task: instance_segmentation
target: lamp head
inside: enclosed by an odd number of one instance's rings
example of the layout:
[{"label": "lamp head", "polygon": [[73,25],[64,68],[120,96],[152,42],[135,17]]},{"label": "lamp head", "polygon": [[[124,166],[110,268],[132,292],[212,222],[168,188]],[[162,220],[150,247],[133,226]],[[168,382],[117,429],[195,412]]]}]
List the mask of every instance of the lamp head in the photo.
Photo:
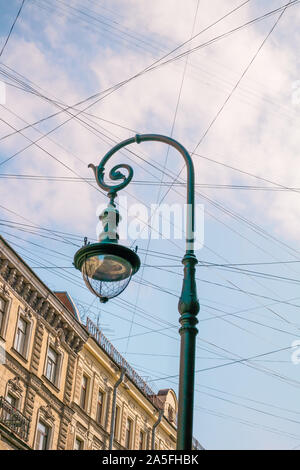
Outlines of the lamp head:
[{"label": "lamp head", "polygon": [[100,302],[106,302],[110,299],[119,295],[128,285],[132,276],[137,272],[140,266],[140,260],[137,254],[132,250],[116,243],[108,242],[97,243],[86,245],[79,249],[74,256],[74,266],[81,271],[83,278],[89,290],[95,295],[100,298]]}]

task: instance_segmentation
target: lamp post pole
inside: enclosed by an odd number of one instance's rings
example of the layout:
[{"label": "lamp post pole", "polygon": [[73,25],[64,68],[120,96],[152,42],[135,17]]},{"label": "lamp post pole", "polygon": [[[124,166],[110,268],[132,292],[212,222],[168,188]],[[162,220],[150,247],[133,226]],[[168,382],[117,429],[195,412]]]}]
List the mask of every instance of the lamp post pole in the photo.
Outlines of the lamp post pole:
[{"label": "lamp post pole", "polygon": [[[177,141],[169,137],[157,134],[142,134],[123,141],[112,148],[103,158],[97,167],[92,164],[88,165],[93,169],[97,183],[101,188],[108,192],[109,198],[113,201],[117,192],[127,186],[131,181],[133,174],[132,168],[126,164],[115,165],[108,175],[113,180],[124,180],[115,186],[107,185],[104,181],[104,167],[111,156],[122,148],[133,143],[139,143],[147,141],[155,141],[164,143],[173,147],[179,151],[184,158],[187,168],[187,203],[186,250],[182,262],[184,266],[184,276],[181,294],[178,305],[180,316],[179,321],[181,326],[179,330],[181,338],[179,384],[178,412],[177,427],[177,450],[192,450],[193,426],[194,388],[196,336],[198,332],[196,325],[198,323],[197,316],[200,307],[198,302],[195,278],[195,267],[197,260],[194,251],[195,210],[194,191],[194,166],[188,151]],[[122,168],[128,171],[127,177],[118,170]]]}]

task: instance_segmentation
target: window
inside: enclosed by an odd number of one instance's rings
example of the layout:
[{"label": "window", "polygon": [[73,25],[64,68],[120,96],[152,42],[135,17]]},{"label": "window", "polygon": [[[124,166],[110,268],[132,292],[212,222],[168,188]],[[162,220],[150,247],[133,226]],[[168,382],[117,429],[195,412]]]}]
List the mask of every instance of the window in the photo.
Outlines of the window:
[{"label": "window", "polygon": [[45,375],[49,381],[50,381],[54,384],[58,383],[57,382],[58,374],[58,370],[59,356],[58,354],[53,348],[49,347],[48,352],[46,363],[46,370]]},{"label": "window", "polygon": [[132,426],[132,420],[128,418],[126,424],[125,444],[125,446],[128,450],[130,447],[131,442]]},{"label": "window", "polygon": [[[17,409],[18,404],[18,400],[15,396],[10,393],[8,393],[6,397],[6,401],[10,404],[12,408]],[[10,422],[12,421],[14,416],[14,412],[13,409],[5,409],[3,414],[4,420]]]},{"label": "window", "polygon": [[17,408],[18,403],[18,399],[10,393],[9,392],[6,398],[6,400],[12,407]]},{"label": "window", "polygon": [[84,410],[86,406],[87,391],[88,385],[88,378],[84,375],[83,374],[82,381],[81,390],[80,401],[80,405]]},{"label": "window", "polygon": [[74,445],[74,450],[83,450],[84,446],[84,444],[82,440],[77,437],[76,437]]},{"label": "window", "polygon": [[11,299],[5,294],[2,295],[4,296],[0,296],[0,335],[4,340],[5,338],[7,329],[8,319],[10,307]]},{"label": "window", "polygon": [[120,412],[120,408],[117,406],[116,405],[115,414],[114,432],[114,437],[117,441],[118,440],[119,434],[119,428]]},{"label": "window", "polygon": [[0,333],[1,335],[4,325],[5,316],[6,310],[6,301],[2,298],[0,296]]},{"label": "window", "polygon": [[139,442],[139,450],[143,450],[144,449],[145,437],[145,433],[142,431],[140,431]]},{"label": "window", "polygon": [[38,423],[37,429],[36,440],[35,449],[38,450],[45,450],[49,448],[50,429],[47,425],[40,421]]},{"label": "window", "polygon": [[16,335],[15,340],[15,348],[21,355],[25,356],[26,352],[27,341],[28,331],[28,323],[21,317],[19,317]]},{"label": "window", "polygon": [[102,422],[102,418],[104,402],[104,395],[102,391],[100,390],[99,389],[98,394],[97,409],[97,413],[96,418],[97,422],[101,424]]}]

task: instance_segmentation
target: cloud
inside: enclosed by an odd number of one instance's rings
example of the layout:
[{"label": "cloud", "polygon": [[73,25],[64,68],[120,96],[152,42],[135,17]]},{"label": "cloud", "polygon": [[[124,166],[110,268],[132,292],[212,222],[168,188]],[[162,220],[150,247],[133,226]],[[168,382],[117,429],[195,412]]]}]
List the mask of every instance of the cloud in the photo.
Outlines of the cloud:
[{"label": "cloud", "polygon": [[[297,50],[286,36],[282,38],[281,32],[287,24],[296,30],[292,11],[288,10],[247,74],[199,147],[196,151],[286,185],[297,185],[297,171],[290,172],[289,167],[298,168],[299,135],[297,131],[298,111],[292,104],[291,97],[292,82],[297,76]],[[74,32],[78,25],[72,22],[67,13],[61,17],[54,13],[41,17],[41,32],[38,42],[34,33],[30,33],[30,18],[23,19],[23,37],[15,36],[13,49],[7,61],[9,65],[64,102],[73,103],[92,92],[102,91],[144,69],[155,59],[142,42],[139,49],[133,46],[129,36],[124,36],[122,45],[116,47],[112,40],[103,42],[98,39],[94,28],[84,36],[84,44],[94,40],[94,50],[86,49],[85,68],[79,71],[80,58],[76,54],[77,47]],[[190,55],[173,134],[191,150],[195,147],[265,36],[275,18],[246,30]],[[132,81],[103,99],[88,111],[106,119],[122,123],[127,127],[142,132],[170,133],[175,112],[185,59],[184,58]],[[190,2],[188,6],[170,1],[163,2],[129,1],[121,5],[118,20],[118,31],[137,32],[134,36],[162,44],[165,50],[189,38],[197,2]],[[93,204],[99,195],[84,183],[80,192],[70,182],[67,191],[62,183],[45,183],[37,189],[32,182],[23,211],[43,220],[76,226],[78,220],[87,221],[86,210],[94,214]],[[45,139],[39,144],[84,177],[90,175],[85,165],[91,161],[96,162],[113,141],[95,131],[96,125],[90,121],[85,126],[93,125],[92,134],[73,120],[53,134],[52,138],[67,148],[67,152]],[[228,191],[222,197],[225,203],[239,210],[249,208],[257,222],[266,217],[278,233],[290,239],[297,239],[300,227],[297,216],[297,194],[283,196],[282,192],[274,192],[266,198],[262,192],[241,194],[238,199]],[[6,168],[52,175],[73,175],[39,149],[32,147],[21,156],[16,157]],[[8,106],[29,122],[57,110],[31,95],[9,89]],[[195,156],[197,182],[257,184],[255,180],[207,163]],[[256,15],[250,4],[198,39],[193,44],[199,43]],[[216,11],[205,1],[199,10],[196,31],[232,8],[232,2],[219,2],[220,10]],[[165,151],[159,147],[146,146],[133,149],[163,165]],[[115,140],[126,137],[132,133],[103,122],[102,132]],[[5,156],[26,144],[26,140],[17,136],[6,140],[2,148]],[[182,166],[179,156],[172,156],[168,163],[175,173]],[[44,132],[64,120],[65,116],[39,128]],[[6,118],[18,128],[21,124],[20,120],[6,114]],[[8,183],[8,193],[14,194],[17,182]],[[32,131],[25,131],[33,139],[39,135]],[[201,17],[205,8],[206,22]],[[138,162],[150,170],[143,162]]]}]

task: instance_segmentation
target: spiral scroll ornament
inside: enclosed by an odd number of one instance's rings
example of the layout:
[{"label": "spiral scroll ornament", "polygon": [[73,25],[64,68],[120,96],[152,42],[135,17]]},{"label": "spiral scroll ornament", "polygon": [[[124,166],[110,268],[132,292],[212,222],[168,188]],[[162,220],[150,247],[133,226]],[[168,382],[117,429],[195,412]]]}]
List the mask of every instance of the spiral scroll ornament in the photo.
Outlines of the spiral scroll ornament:
[{"label": "spiral scroll ornament", "polygon": [[[95,175],[96,181],[99,187],[108,193],[108,196],[111,200],[112,205],[113,203],[118,191],[124,188],[131,182],[133,175],[133,170],[131,166],[127,164],[119,164],[115,166],[110,170],[109,174],[109,178],[114,181],[123,180],[121,183],[114,185],[105,184],[104,180],[105,170],[104,165],[107,160],[103,162],[104,158],[97,167],[91,163],[87,166],[93,170]],[[127,171],[127,175],[125,175],[118,169],[124,169]]]}]

